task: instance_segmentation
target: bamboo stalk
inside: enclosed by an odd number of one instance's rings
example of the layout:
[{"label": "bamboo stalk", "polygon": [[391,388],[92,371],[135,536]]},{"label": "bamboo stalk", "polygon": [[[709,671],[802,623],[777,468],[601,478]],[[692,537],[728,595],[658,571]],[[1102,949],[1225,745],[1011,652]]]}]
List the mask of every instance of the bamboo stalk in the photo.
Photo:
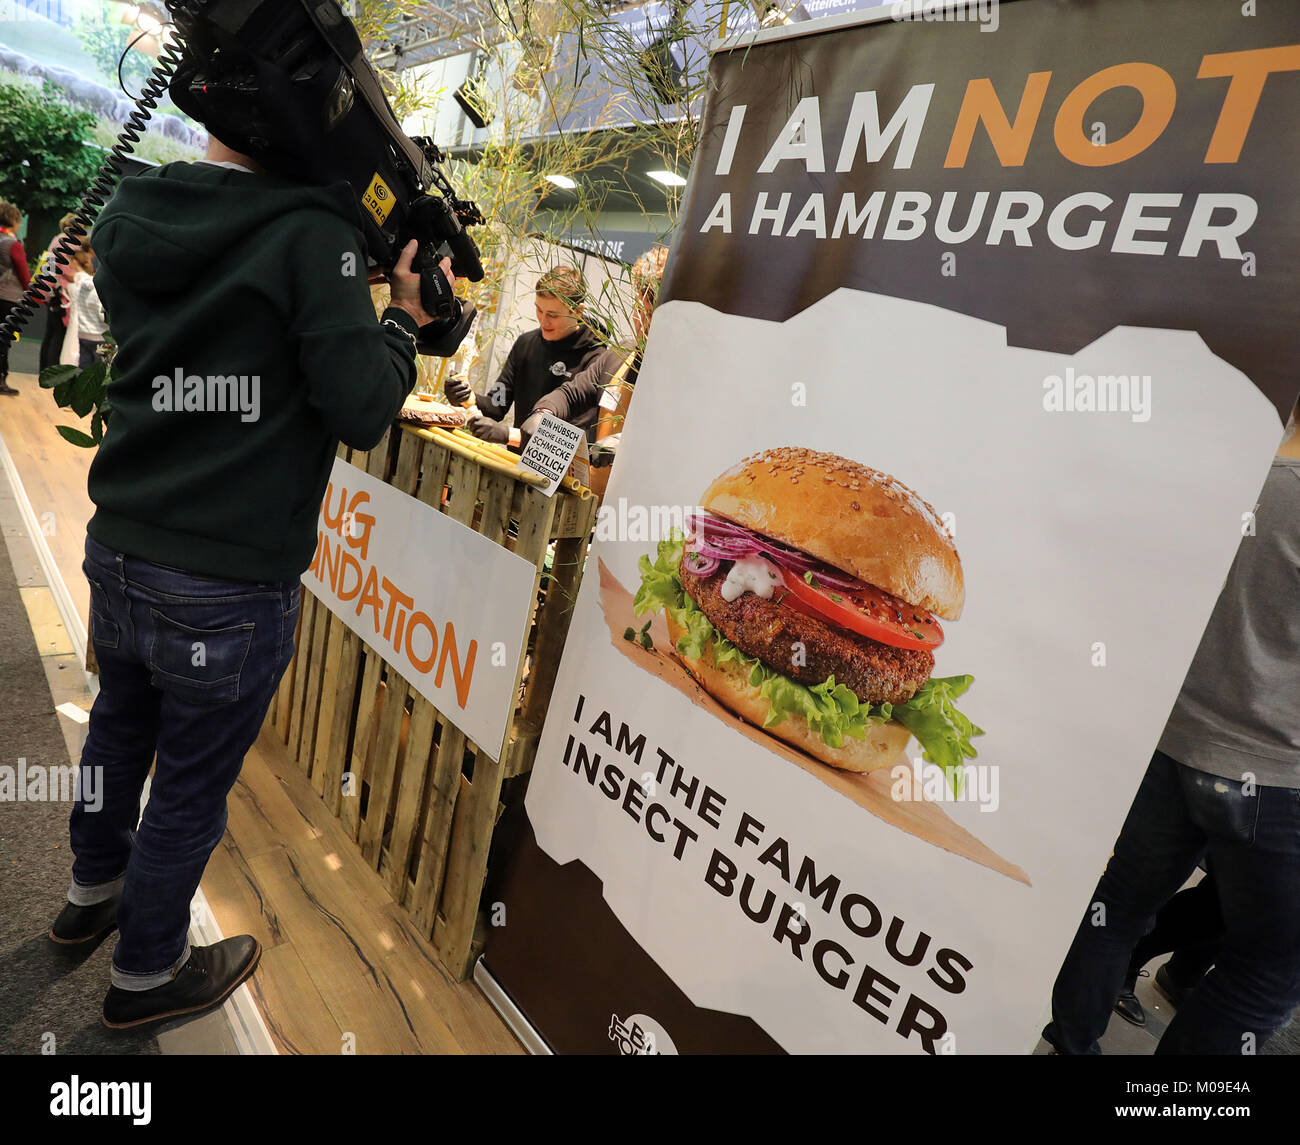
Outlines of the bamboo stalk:
[{"label": "bamboo stalk", "polygon": [[518,474],[523,481],[540,486],[546,483],[545,478],[520,464],[518,455],[499,449],[467,432],[458,429],[442,427],[434,427],[437,432],[449,435],[460,449],[483,461],[490,469],[499,464]]},{"label": "bamboo stalk", "polygon": [[541,487],[547,483],[544,477],[529,470],[523,469],[515,462],[507,463],[496,457],[469,447],[463,441],[444,429],[436,427],[413,427],[409,430],[428,440],[444,446],[455,454],[493,471],[501,473],[526,484]]},{"label": "bamboo stalk", "polygon": [[[402,427],[420,436],[443,445],[459,455],[482,465],[489,470],[509,476],[523,483],[540,488],[548,484],[545,477],[519,465],[516,455],[503,448],[481,440],[463,429],[449,430],[443,427],[425,427],[408,424]],[[561,482],[561,487],[580,500],[589,500],[593,495],[592,491],[567,473]]]},{"label": "bamboo stalk", "polygon": [[[464,442],[472,448],[480,450],[486,456],[517,464],[517,456],[504,447],[478,438],[464,428],[458,428],[451,431],[458,439]],[[592,492],[567,473],[560,483],[563,488],[583,500],[590,499]]]}]

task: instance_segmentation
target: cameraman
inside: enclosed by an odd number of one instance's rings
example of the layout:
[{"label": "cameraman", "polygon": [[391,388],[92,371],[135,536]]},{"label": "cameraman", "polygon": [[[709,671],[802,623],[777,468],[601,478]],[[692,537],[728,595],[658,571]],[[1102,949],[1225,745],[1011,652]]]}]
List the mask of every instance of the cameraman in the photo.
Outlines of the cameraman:
[{"label": "cameraman", "polygon": [[[93,814],[79,796],[70,820],[74,878],[50,938],[67,946],[92,942],[118,927],[104,1022],[121,1028],[215,1007],[254,971],[262,949],[246,934],[205,947],[188,945],[190,902],[227,821],[226,800],[293,652],[301,576],[314,555],[318,515],[339,440],[359,450],[377,446],[415,383],[416,331],[426,322],[410,243],[391,273],[392,304],[376,322],[354,195],[346,185],[306,186],[272,175],[213,138],[202,162],[170,164],[124,180],[93,231],[99,266],[95,279],[118,348],[107,432],[89,471],[89,493],[97,508],[88,526],[84,569],[91,587],[92,638],[101,676],[80,766],[101,768],[103,806]],[[137,829],[141,791],[157,753],[150,797]]]},{"label": "cameraman", "polygon": [[[548,271],[537,280],[535,306],[539,327],[520,335],[512,346],[500,374],[486,394],[475,394],[464,380],[452,378],[444,384],[449,401],[462,406],[473,400],[477,410],[466,425],[478,438],[519,450],[540,420],[538,400],[591,364],[601,353],[601,343],[596,333],[582,321],[587,286],[581,272],[573,266],[559,266]],[[585,405],[574,405],[568,419],[581,428],[596,420],[596,398],[593,394]],[[513,404],[515,428],[505,427],[503,417]]]}]

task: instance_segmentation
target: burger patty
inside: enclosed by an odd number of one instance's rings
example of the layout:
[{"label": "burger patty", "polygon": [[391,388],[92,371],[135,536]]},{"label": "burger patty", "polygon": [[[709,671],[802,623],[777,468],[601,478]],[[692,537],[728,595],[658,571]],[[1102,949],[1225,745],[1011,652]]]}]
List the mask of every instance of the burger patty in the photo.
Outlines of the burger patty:
[{"label": "burger patty", "polygon": [[[808,686],[822,683],[830,676],[851,689],[861,702],[903,704],[912,698],[933,672],[934,660],[931,651],[902,649],[887,645],[823,622],[775,601],[779,591],[769,600],[748,592],[729,603],[720,594],[727,570],[726,566],[703,578],[686,568],[685,553],[678,572],[684,587],[712,623],[727,639],[772,669]],[[799,642],[803,644],[803,657],[794,656]]]}]

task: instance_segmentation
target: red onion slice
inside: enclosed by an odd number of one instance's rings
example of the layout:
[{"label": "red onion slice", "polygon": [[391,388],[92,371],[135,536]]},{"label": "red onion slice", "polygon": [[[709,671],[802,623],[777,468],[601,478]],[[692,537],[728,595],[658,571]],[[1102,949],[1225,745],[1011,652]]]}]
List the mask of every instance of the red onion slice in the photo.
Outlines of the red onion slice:
[{"label": "red onion slice", "polygon": [[705,555],[697,551],[689,551],[688,556],[688,567],[693,574],[704,577],[710,576],[717,571],[721,563],[720,558]]},{"label": "red onion slice", "polygon": [[[705,513],[691,512],[687,518],[688,527],[696,534],[691,549],[704,555],[707,559],[719,561],[743,559],[756,553],[764,555],[783,568],[800,575],[812,571],[818,581],[827,586],[851,591],[864,585],[860,579],[832,568],[803,552],[765,537],[733,522]],[[709,575],[716,570],[716,565],[710,567],[708,573],[701,573],[702,566],[692,566],[698,575]]]},{"label": "red onion slice", "polygon": [[747,540],[737,540],[726,542],[716,538],[699,537],[694,544],[696,548],[710,555],[715,555],[725,559],[736,559],[749,555],[759,549],[758,543]]}]

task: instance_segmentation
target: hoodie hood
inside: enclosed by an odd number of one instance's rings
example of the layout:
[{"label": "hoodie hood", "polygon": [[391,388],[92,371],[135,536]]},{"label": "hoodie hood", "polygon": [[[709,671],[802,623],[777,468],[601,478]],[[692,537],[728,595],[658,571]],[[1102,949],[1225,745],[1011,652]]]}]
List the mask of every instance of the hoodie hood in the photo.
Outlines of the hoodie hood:
[{"label": "hoodie hood", "polygon": [[[361,223],[355,199],[346,183],[322,187],[295,183],[274,175],[246,173],[202,163],[173,163],[123,180],[94,227],[90,241],[98,258],[122,286],[146,298],[186,290],[226,252],[289,213],[312,207],[334,213],[361,229]],[[254,180],[259,194],[246,194]]]}]

